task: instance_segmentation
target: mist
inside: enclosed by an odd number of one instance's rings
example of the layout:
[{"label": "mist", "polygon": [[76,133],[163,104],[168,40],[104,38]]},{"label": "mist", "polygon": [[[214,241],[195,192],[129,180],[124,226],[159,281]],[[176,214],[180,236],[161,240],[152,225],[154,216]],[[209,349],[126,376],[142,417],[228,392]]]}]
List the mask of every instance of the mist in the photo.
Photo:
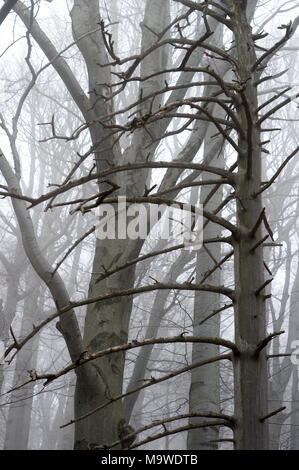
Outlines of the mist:
[{"label": "mist", "polygon": [[212,1],[170,0],[27,0],[14,2],[9,0],[0,6],[1,39],[0,54],[0,241],[0,448],[6,450],[133,450],[144,451],[299,450],[299,244],[298,231],[299,201],[298,64],[299,6],[296,0],[234,0]]}]

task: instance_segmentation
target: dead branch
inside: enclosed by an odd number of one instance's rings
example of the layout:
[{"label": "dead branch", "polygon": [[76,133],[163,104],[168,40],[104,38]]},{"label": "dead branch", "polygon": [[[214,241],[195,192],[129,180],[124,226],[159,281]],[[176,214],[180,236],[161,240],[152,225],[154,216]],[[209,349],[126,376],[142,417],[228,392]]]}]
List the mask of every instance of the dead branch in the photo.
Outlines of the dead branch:
[{"label": "dead branch", "polygon": [[280,166],[269,181],[265,184],[263,186],[260,190],[253,195],[255,197],[256,197],[262,193],[272,185],[285,167],[294,156],[296,156],[299,150],[299,146],[296,147],[296,148],[286,159]]},{"label": "dead branch", "polygon": [[262,418],[260,418],[260,421],[263,422],[279,413],[285,410],[287,408],[284,406],[274,411]]},{"label": "dead branch", "polygon": [[255,350],[254,354],[257,355],[270,343],[273,339],[274,338],[281,335],[285,333],[284,329],[283,331],[275,332],[271,334],[262,340],[258,345]]},{"label": "dead branch", "polygon": [[[186,413],[177,416],[154,421],[150,424],[138,429],[126,437],[132,437],[137,436],[143,432],[158,426],[164,426],[165,424],[184,419],[197,418],[216,418],[225,420],[229,422],[233,425],[234,421],[233,417],[219,413],[220,414],[214,413]],[[115,447],[121,443],[121,439],[110,444],[107,444],[96,448],[101,449],[111,449]]]},{"label": "dead branch", "polygon": [[58,185],[59,187],[35,199],[29,208],[32,208],[58,195],[66,192],[73,188],[101,178],[105,178],[110,175],[131,170],[150,168],[170,168],[191,169],[200,171],[204,171],[221,176],[233,183],[234,175],[229,171],[220,168],[207,166],[203,164],[180,162],[162,162],[148,162],[127,164],[127,165],[114,166],[103,171],[104,172],[95,173],[73,180],[68,181],[66,184]]},{"label": "dead branch", "polygon": [[108,406],[113,402],[120,400],[134,393],[136,393],[144,389],[153,385],[158,384],[167,380],[174,377],[198,367],[206,365],[209,363],[217,362],[221,360],[232,360],[231,354],[226,354],[209,359],[208,360],[200,361],[184,367],[165,376],[158,378],[151,378],[149,382],[132,390],[128,391],[128,392],[109,399],[106,403],[94,409],[88,413],[77,418],[61,426],[63,428],[85,419],[97,412]]},{"label": "dead branch", "polygon": [[[155,284],[146,286],[108,293],[104,295],[98,296],[80,301],[72,302],[67,306],[55,312],[38,325],[33,328],[33,329],[23,340],[19,341],[18,346],[14,343],[7,348],[5,352],[5,358],[12,350],[16,349],[20,350],[28,341],[44,327],[58,317],[74,309],[82,306],[115,298],[139,294],[153,291],[161,289],[162,290],[183,290],[190,291],[195,290],[216,293],[224,295],[232,299],[234,298],[234,290],[221,286],[201,285],[189,283],[174,283],[164,284],[156,282]],[[15,355],[9,360],[11,362]]]}]

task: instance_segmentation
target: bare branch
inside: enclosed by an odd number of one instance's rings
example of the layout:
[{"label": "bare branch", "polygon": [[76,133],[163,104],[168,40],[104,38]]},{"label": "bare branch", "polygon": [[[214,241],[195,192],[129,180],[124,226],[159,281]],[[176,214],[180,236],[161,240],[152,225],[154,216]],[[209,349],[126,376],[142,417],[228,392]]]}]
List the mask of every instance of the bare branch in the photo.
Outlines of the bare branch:
[{"label": "bare branch", "polygon": [[263,422],[279,413],[285,410],[287,408],[284,406],[270,413],[264,417],[259,419],[261,420],[259,421]]},{"label": "bare branch", "polygon": [[229,11],[224,7],[221,5],[217,4],[213,2],[208,2],[210,3],[223,11],[224,11],[225,15],[221,15],[216,12],[216,11],[209,8],[208,9],[208,5],[206,2],[198,3],[195,2],[190,0],[174,0],[175,2],[180,3],[186,6],[195,10],[201,11],[203,14],[208,15],[214,18],[219,22],[225,25],[226,26],[230,29],[232,29],[232,22],[225,17],[229,15]]},{"label": "bare branch", "polygon": [[128,391],[128,392],[109,399],[106,403],[94,409],[88,413],[77,418],[60,427],[63,428],[85,419],[97,412],[108,406],[113,402],[121,399],[132,394],[140,391],[153,385],[155,385],[170,379],[174,377],[198,367],[222,360],[232,360],[231,354],[225,354],[223,355],[214,357],[207,360],[195,362],[195,363],[186,366],[165,376],[161,377],[157,379],[153,378],[150,379],[149,382],[133,390]]},{"label": "bare branch", "polygon": [[[165,426],[165,424],[173,422],[178,420],[194,418],[215,418],[227,420],[229,422],[233,425],[234,421],[233,417],[219,413],[220,414],[214,413],[210,413],[188,413],[182,414],[177,416],[154,421],[150,424],[141,428],[140,428],[126,436],[128,439],[138,435],[141,433],[158,426]],[[110,444],[106,444],[102,446],[96,447],[99,449],[111,449],[117,446],[121,441],[121,439]]]},{"label": "bare branch", "polygon": [[254,197],[257,197],[259,195],[271,186],[275,181],[285,167],[294,156],[296,156],[299,150],[299,146],[297,146],[295,150],[291,153],[281,165],[278,169],[274,174],[270,180],[265,184],[263,186],[259,191],[254,194]]},{"label": "bare branch", "polygon": [[255,350],[254,354],[257,355],[270,343],[273,339],[274,338],[281,335],[285,333],[285,331],[278,331],[280,332],[275,332],[266,337],[265,339],[260,342]]}]

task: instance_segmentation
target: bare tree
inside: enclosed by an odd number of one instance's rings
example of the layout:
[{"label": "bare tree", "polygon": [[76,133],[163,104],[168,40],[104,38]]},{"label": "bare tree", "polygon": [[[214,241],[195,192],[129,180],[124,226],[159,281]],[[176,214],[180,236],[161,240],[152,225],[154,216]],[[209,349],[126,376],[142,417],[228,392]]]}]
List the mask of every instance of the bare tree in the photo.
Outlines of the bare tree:
[{"label": "bare tree", "polygon": [[[83,59],[86,75],[81,81],[68,62],[56,48],[37,22],[33,2],[28,6],[19,1],[13,9],[26,27],[27,53],[26,61],[32,78],[22,97],[14,120],[15,130],[24,103],[45,67],[36,71],[31,59],[32,37],[62,81],[84,120],[68,135],[60,135],[54,116],[47,124],[51,134],[43,140],[79,141],[88,130],[91,143],[56,187],[37,197],[23,193],[21,187],[21,158],[15,145],[11,145],[14,170],[3,150],[0,156],[0,169],[6,182],[3,195],[11,198],[26,254],[35,271],[51,292],[57,311],[34,328],[24,339],[15,339],[5,352],[18,351],[47,324],[59,317],[57,327],[64,337],[72,363],[58,372],[46,373],[31,372],[28,383],[43,380],[50,383],[71,371],[76,371],[75,419],[75,448],[134,448],[177,433],[189,431],[189,447],[221,443],[220,428],[228,428],[234,435],[227,438],[238,449],[267,449],[269,445],[268,419],[282,410],[268,408],[268,345],[283,331],[267,331],[267,287],[273,281],[263,255],[264,244],[276,245],[262,197],[297,154],[298,148],[293,149],[266,183],[262,177],[262,155],[266,150],[269,119],[295,99],[286,90],[261,103],[259,88],[274,76],[266,76],[268,63],[294,35],[299,21],[280,26],[283,31],[279,40],[267,49],[260,45],[265,36],[262,32],[255,33],[250,26],[257,2],[226,0],[222,2],[195,2],[188,0],[148,0],[144,2],[143,20],[140,25],[140,43],[129,57],[115,41],[108,8],[100,9],[98,0],[74,0],[70,16],[75,47]],[[117,204],[119,196],[126,196],[127,204],[183,205],[181,190],[200,187],[205,225],[203,245],[205,272],[201,272],[199,254],[196,280],[168,273],[162,278],[136,284],[136,267],[149,258],[185,248],[181,244],[143,255],[144,243],[142,239],[97,239],[88,296],[83,300],[71,301],[64,280],[40,246],[30,212],[44,202],[48,211],[71,206],[73,214],[84,214],[104,204]],[[136,441],[129,438],[154,427],[156,422],[134,432],[127,421],[131,414],[137,392],[192,370],[190,408],[189,413],[165,419],[157,425],[182,419],[188,422]],[[181,324],[174,336],[156,337],[159,325],[153,331],[150,326],[145,340],[129,340],[129,328],[134,296],[157,291],[154,307],[165,304],[170,291],[195,292],[195,309],[202,308],[200,315],[194,314],[194,336],[186,334]],[[178,349],[189,343],[193,345],[193,356],[182,368],[138,386],[136,382],[146,377],[145,367],[136,366],[129,388],[124,393],[125,352],[144,347],[147,363],[153,345],[177,345]],[[219,368],[222,361],[232,362],[234,377],[234,412],[228,415],[220,411]],[[234,341],[220,337],[220,313],[233,306]],[[219,276],[217,270],[233,258],[234,272],[233,286]],[[75,312],[81,306],[87,306],[83,336]],[[162,155],[175,138],[178,149],[171,161]],[[78,197],[74,192],[87,186],[90,194]],[[174,262],[181,270],[185,264],[178,255]],[[112,3],[114,19],[118,19],[117,2]],[[150,232],[156,229],[147,216],[146,224]],[[193,214],[196,210],[196,203],[192,201],[188,208]],[[225,253],[222,246],[230,246]]]}]

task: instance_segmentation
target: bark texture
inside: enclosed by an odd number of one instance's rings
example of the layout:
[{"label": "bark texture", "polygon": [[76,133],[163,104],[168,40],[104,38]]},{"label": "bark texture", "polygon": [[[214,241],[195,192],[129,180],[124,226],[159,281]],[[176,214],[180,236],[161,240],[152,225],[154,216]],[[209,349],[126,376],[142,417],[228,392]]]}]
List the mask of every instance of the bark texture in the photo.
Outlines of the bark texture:
[{"label": "bark texture", "polygon": [[235,436],[235,449],[268,449],[268,422],[261,419],[267,415],[267,363],[265,347],[257,353],[258,344],[266,337],[266,319],[264,289],[259,290],[264,283],[263,249],[261,245],[252,251],[253,246],[262,239],[262,222],[253,230],[262,212],[262,202],[260,196],[254,196],[261,186],[261,139],[260,128],[257,124],[257,113],[258,103],[255,83],[257,76],[253,71],[256,60],[255,47],[250,26],[246,16],[247,1],[241,0],[234,1],[227,0],[226,4],[230,8],[236,47],[237,73],[240,100],[239,109],[239,119],[246,136],[239,135],[238,143],[240,150],[238,158],[238,170],[236,178],[237,220],[237,225],[239,229],[239,236],[234,239],[235,265],[235,340],[240,352],[234,359],[235,401],[235,417],[236,421]]}]

